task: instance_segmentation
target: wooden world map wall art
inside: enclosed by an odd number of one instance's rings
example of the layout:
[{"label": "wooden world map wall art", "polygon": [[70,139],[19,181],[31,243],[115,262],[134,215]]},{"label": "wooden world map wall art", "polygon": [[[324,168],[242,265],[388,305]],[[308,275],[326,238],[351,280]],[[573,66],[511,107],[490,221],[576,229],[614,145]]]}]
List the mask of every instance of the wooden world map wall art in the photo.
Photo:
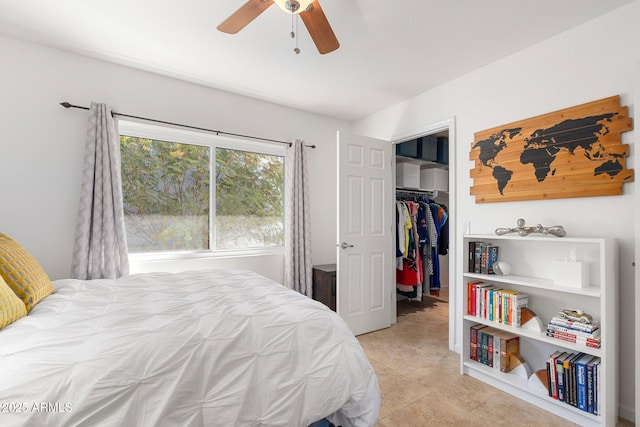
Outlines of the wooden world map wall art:
[{"label": "wooden world map wall art", "polygon": [[623,183],[634,181],[633,169],[625,169],[625,160],[629,152],[629,146],[621,143],[621,133],[632,129],[632,120],[628,116],[628,108],[620,105],[618,95],[475,133],[469,157],[475,162],[475,167],[469,172],[474,184],[469,190],[477,203],[617,195],[623,194]]}]

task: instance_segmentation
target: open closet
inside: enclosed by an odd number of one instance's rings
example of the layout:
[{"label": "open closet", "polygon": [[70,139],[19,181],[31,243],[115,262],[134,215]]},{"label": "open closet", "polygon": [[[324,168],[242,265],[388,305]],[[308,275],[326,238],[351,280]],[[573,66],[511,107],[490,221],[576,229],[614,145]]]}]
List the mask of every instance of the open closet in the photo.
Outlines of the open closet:
[{"label": "open closet", "polygon": [[424,296],[430,296],[448,302],[449,290],[449,202],[448,131],[443,131],[436,134],[423,136],[396,144],[396,188],[395,192],[396,216],[395,254],[396,258],[396,292],[398,300],[409,299],[413,301],[422,301]]}]

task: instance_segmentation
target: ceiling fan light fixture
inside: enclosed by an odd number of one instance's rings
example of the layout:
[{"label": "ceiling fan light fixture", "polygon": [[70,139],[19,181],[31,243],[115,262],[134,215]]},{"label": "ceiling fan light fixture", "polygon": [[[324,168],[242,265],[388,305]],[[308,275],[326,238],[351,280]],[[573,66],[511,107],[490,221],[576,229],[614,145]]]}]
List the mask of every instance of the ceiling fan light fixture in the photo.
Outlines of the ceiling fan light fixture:
[{"label": "ceiling fan light fixture", "polygon": [[[296,39],[296,48],[293,52],[300,53],[297,45],[297,27],[298,21],[295,16],[300,17],[304,24],[319,53],[326,54],[339,48],[340,45],[323,11],[319,0],[247,0],[245,4],[237,10],[219,25],[216,27],[220,31],[229,34],[235,34],[260,15],[275,2],[281,10],[290,15],[292,20],[292,29],[290,34]],[[294,23],[296,31],[294,32]]]},{"label": "ceiling fan light fixture", "polygon": [[316,0],[274,0],[277,5],[286,13],[293,14],[298,14],[304,11],[308,8],[310,4]]}]

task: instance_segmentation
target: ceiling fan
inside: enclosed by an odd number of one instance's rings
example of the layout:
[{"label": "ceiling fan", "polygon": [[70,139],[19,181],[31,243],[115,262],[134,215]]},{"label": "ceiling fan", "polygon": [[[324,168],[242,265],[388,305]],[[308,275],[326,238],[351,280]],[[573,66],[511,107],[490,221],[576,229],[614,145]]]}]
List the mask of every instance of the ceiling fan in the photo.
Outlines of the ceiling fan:
[{"label": "ceiling fan", "polygon": [[[230,34],[235,34],[247,25],[268,8],[272,5],[275,1],[282,10],[292,15],[299,14],[319,52],[325,54],[334,51],[339,47],[339,43],[320,5],[318,0],[250,0],[241,7],[218,26],[217,30]],[[296,47],[296,53],[300,53]]]}]

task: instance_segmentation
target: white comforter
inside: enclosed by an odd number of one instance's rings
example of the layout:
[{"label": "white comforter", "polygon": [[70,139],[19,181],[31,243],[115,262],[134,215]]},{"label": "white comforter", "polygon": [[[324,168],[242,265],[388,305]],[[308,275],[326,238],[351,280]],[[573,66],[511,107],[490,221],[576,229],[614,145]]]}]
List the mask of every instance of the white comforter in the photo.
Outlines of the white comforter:
[{"label": "white comforter", "polygon": [[54,282],[57,292],[44,300],[26,317],[0,331],[0,426],[272,426],[301,427],[328,416],[338,426],[370,426],[376,423],[380,402],[377,379],[359,344],[343,321],[323,305],[252,272],[240,270],[207,270],[175,274],[157,273],[134,275],[119,279],[86,281],[64,280]]}]

